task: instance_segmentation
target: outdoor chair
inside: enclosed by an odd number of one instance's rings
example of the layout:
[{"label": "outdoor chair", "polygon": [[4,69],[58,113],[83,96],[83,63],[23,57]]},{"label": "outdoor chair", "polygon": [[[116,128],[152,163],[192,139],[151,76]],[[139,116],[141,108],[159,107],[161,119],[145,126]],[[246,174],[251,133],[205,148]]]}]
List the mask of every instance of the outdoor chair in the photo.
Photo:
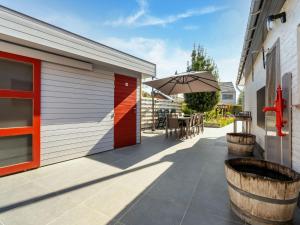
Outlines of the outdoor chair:
[{"label": "outdoor chair", "polygon": [[168,133],[170,130],[170,135],[172,135],[173,131],[174,130],[176,137],[179,138],[179,136],[180,136],[178,131],[180,128],[179,122],[178,119],[178,115],[176,114],[167,114],[167,129],[166,136],[168,137],[169,134]]},{"label": "outdoor chair", "polygon": [[195,132],[195,124],[196,116],[197,115],[193,114],[191,115],[191,119],[190,119],[188,128],[187,133],[188,131],[188,136],[192,137],[190,136],[193,134],[194,136]]},{"label": "outdoor chair", "polygon": [[157,118],[158,116],[157,122],[158,120],[156,128],[159,129],[159,128],[163,128],[165,127],[166,119],[165,111],[163,109],[159,109],[158,111],[157,109]]},{"label": "outdoor chair", "polygon": [[200,132],[203,133],[204,129],[203,116],[203,114],[201,113],[197,113],[196,116],[196,121],[195,125],[196,127],[196,131],[199,136]]},{"label": "outdoor chair", "polygon": [[200,115],[200,128],[202,134],[204,131],[204,114],[202,113],[198,114]]},{"label": "outdoor chair", "polygon": [[198,113],[194,114],[193,131],[194,135],[199,135],[199,130],[200,118]]}]

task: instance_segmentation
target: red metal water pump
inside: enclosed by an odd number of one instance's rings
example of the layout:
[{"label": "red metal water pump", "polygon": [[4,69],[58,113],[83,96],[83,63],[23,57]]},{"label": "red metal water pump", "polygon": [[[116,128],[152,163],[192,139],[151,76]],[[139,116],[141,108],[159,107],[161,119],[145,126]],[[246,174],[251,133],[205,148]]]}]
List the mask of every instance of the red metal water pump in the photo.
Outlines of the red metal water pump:
[{"label": "red metal water pump", "polygon": [[282,137],[283,136],[287,135],[282,132],[282,128],[287,121],[283,120],[283,111],[286,106],[285,103],[285,101],[282,96],[282,90],[280,84],[277,89],[277,94],[274,106],[272,107],[264,107],[262,112],[273,111],[276,113],[276,121],[277,135]]}]

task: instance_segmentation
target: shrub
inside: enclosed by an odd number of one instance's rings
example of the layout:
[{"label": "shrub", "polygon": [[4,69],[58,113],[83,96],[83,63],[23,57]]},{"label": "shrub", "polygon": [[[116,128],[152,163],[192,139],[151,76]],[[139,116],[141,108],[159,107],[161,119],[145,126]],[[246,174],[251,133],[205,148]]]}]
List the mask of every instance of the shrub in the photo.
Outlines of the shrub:
[{"label": "shrub", "polygon": [[190,109],[187,104],[188,103],[183,102],[181,106],[181,109],[184,114],[189,115],[193,114],[194,112],[194,110]]},{"label": "shrub", "polygon": [[233,123],[234,119],[235,118],[229,117],[220,117],[213,119],[209,120],[205,120],[204,123],[205,126],[208,127],[223,127],[231,123]]},{"label": "shrub", "polygon": [[229,105],[228,108],[228,112],[230,112],[230,114],[234,115],[242,111],[242,105]]}]

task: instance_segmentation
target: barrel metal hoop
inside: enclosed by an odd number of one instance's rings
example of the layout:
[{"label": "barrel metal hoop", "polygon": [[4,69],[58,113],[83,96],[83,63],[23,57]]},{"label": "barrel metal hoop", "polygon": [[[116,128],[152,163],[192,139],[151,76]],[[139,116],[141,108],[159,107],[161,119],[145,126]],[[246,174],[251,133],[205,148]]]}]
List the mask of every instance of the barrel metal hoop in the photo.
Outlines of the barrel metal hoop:
[{"label": "barrel metal hoop", "polygon": [[283,205],[297,203],[298,199],[299,198],[289,199],[285,199],[287,200],[281,199],[274,199],[266,197],[260,196],[247,192],[236,187],[228,181],[227,182],[228,184],[231,188],[240,193],[240,194],[245,196],[251,198],[261,201],[269,203],[277,204],[281,204]]},{"label": "barrel metal hoop", "polygon": [[241,152],[232,150],[228,150],[230,154],[237,156],[244,157],[248,157],[253,155],[253,152]]},{"label": "barrel metal hoop", "polygon": [[248,144],[240,143],[229,141],[227,140],[228,143],[240,145],[245,145],[250,146],[255,144]]},{"label": "barrel metal hoop", "polygon": [[[275,225],[283,225],[292,224],[292,221],[294,220],[282,221],[266,220],[266,219],[255,216],[249,213],[242,210],[230,200],[230,204],[232,209],[240,218],[241,216],[247,218],[245,219],[253,220],[257,222],[266,224]],[[242,219],[246,220],[243,218],[242,218]]]}]

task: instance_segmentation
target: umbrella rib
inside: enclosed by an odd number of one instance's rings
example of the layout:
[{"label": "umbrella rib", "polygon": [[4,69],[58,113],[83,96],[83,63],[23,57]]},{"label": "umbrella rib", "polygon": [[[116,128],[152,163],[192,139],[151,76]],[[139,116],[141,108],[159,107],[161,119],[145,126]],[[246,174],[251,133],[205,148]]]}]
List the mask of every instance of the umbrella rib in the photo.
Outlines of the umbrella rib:
[{"label": "umbrella rib", "polygon": [[196,77],[192,76],[193,78],[199,81],[204,83],[205,84],[214,88],[220,91],[220,89],[202,80],[200,80]]},{"label": "umbrella rib", "polygon": [[[170,83],[175,79],[177,78],[175,77],[173,78],[172,79],[167,81],[167,82],[160,86],[161,87],[155,88],[158,90],[165,86],[169,83]],[[176,84],[176,83],[175,82],[175,84]]]},{"label": "umbrella rib", "polygon": [[190,76],[194,78],[195,79],[191,81],[193,81],[197,80],[202,82],[202,78],[204,80],[212,81],[216,83],[217,83],[217,81],[212,79],[205,78],[196,76]]},{"label": "umbrella rib", "polygon": [[168,95],[170,95],[173,90],[175,87],[177,83],[175,81],[174,85],[171,90],[170,90]]}]

